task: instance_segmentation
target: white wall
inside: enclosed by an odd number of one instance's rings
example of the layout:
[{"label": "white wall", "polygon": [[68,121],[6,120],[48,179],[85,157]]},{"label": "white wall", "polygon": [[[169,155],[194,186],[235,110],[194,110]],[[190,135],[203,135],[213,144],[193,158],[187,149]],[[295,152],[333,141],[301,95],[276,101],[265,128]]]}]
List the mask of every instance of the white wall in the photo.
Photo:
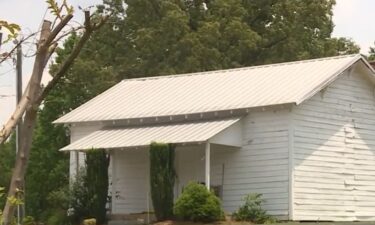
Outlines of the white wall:
[{"label": "white wall", "polygon": [[293,162],[295,167],[294,174],[294,220],[375,220],[375,107],[374,86],[363,77],[354,72],[350,77],[348,71],[334,82],[321,94],[317,94],[311,99],[293,109],[294,139],[294,149]]},{"label": "white wall", "polygon": [[190,181],[203,182],[205,181],[205,156],[204,145],[202,146],[190,146],[180,147],[176,148],[176,155],[175,164],[177,175],[175,196],[179,196],[183,189]]},{"label": "white wall", "polygon": [[[89,125],[75,125],[70,127],[70,141],[71,143],[76,141],[101,128],[101,125],[97,124],[91,124]],[[84,165],[84,163],[85,157],[83,152],[77,152],[71,151],[70,154],[70,169],[69,174],[70,172],[70,178],[74,178],[76,175],[78,165],[78,169]]]},{"label": "white wall", "polygon": [[113,184],[112,189],[113,193],[112,200],[112,214],[122,214],[146,212],[148,208],[152,209],[152,205],[149,196],[149,153],[148,149],[130,149],[128,150],[121,150],[113,151],[111,157],[113,161]]},{"label": "white wall", "polygon": [[[211,185],[223,185],[223,208],[228,213],[234,212],[243,203],[242,199],[249,193],[262,193],[266,201],[265,206],[269,213],[283,219],[288,219],[289,184],[288,173],[288,153],[289,144],[288,140],[289,118],[289,110],[274,112],[260,112],[254,113],[241,120],[243,127],[243,147],[239,149],[212,144],[211,149]],[[115,177],[113,188],[119,197],[114,197],[113,214],[123,214],[147,211],[147,200],[149,167],[147,150],[134,149],[123,151],[116,151],[113,157]],[[178,147],[176,152],[176,168],[178,177],[176,183],[175,195],[178,196],[189,181],[205,182],[205,156],[204,145],[190,146]]]},{"label": "white wall", "polygon": [[[144,148],[142,149],[138,149],[120,150],[112,151],[111,155],[113,160],[113,190],[113,214],[124,214],[146,212],[149,206],[152,210],[152,202],[150,198],[149,185],[149,153],[148,149]],[[175,197],[177,198],[181,193],[183,189],[190,181],[203,182],[205,181],[205,174],[204,145],[192,146],[177,147],[176,152],[175,165],[177,174],[175,190]],[[213,158],[211,171],[212,177],[212,185],[217,185],[221,184],[221,174],[222,168],[217,166]],[[212,145],[212,158],[217,154],[214,153],[216,147]]]},{"label": "white wall", "polygon": [[290,113],[288,109],[275,112],[272,111],[251,113],[246,117],[242,119],[243,129],[243,148],[233,151],[225,151],[215,157],[214,158],[216,165],[224,164],[224,170],[223,205],[226,212],[233,212],[243,203],[242,199],[249,193],[262,193],[263,197],[266,201],[265,208],[270,214],[277,216],[282,219],[287,219],[288,215],[289,188],[288,169],[288,147],[289,149],[288,134]]},{"label": "white wall", "polygon": [[[262,193],[266,201],[265,206],[269,213],[283,219],[287,219],[288,215],[289,185],[288,173],[289,123],[290,114],[289,110],[279,111],[255,112],[239,121],[242,125],[243,147],[239,149],[212,144],[211,151],[211,185],[223,185],[223,206],[225,211],[229,213],[234,211],[243,203],[242,199],[249,193]],[[150,200],[147,196],[149,186],[148,179],[149,174],[148,151],[144,149],[111,151],[111,168],[116,178],[112,182],[112,214],[121,214],[141,212],[147,211],[147,207],[151,207]],[[175,192],[177,197],[181,192],[183,187],[191,180],[204,182],[204,145],[177,147],[176,166],[178,175]],[[79,139],[95,130],[100,129],[100,126],[78,126],[72,128],[72,142]],[[71,175],[75,170],[75,153],[71,153]],[[80,162],[82,166],[84,158],[81,153]]]}]

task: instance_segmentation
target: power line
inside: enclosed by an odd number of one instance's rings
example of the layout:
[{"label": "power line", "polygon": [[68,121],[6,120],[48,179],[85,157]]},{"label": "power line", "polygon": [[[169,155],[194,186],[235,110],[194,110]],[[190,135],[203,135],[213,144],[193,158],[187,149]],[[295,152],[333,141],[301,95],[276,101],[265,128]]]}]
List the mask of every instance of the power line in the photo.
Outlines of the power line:
[{"label": "power line", "polygon": [[14,97],[16,95],[0,95],[0,99],[5,98]]},{"label": "power line", "polygon": [[11,72],[15,70],[14,68],[11,69],[5,72],[1,73],[0,72],[0,76],[2,76],[6,75]]}]

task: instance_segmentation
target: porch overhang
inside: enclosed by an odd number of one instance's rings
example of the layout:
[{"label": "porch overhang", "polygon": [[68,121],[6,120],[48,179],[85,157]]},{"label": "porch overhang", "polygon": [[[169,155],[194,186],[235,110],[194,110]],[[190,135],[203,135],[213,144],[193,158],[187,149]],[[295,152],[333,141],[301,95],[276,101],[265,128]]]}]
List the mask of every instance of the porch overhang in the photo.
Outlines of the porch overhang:
[{"label": "porch overhang", "polygon": [[61,151],[83,151],[93,149],[123,149],[147,146],[154,141],[175,144],[196,144],[209,142],[215,144],[227,145],[237,147],[241,146],[242,132],[241,124],[238,122],[241,118],[231,118],[227,119],[213,120],[168,124],[161,124],[149,126],[126,127],[118,128],[104,128],[94,132],[80,139],[61,149]]}]

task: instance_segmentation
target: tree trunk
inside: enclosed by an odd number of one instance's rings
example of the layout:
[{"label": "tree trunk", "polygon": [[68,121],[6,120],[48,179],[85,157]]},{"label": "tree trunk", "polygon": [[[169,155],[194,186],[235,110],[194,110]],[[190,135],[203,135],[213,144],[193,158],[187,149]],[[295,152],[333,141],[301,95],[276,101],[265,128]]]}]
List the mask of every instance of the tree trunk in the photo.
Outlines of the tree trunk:
[{"label": "tree trunk", "polygon": [[[44,21],[41,32],[40,39],[38,43],[37,53],[35,59],[32,75],[25,93],[18,104],[14,114],[11,117],[1,132],[0,137],[0,142],[4,142],[17,124],[21,124],[21,135],[23,138],[19,147],[19,151],[17,152],[15,166],[13,170],[11,181],[8,193],[8,197],[16,197],[17,193],[18,192],[23,190],[24,177],[30,152],[31,147],[33,130],[35,126],[37,114],[38,106],[34,104],[41,91],[41,80],[45,65],[46,59],[48,56],[48,47],[45,42],[50,35],[51,31],[51,22],[47,21]],[[10,225],[14,216],[14,210],[16,206],[8,200],[4,208],[3,215],[3,219],[2,223],[5,225]],[[26,112],[23,124],[22,122],[22,116]]]},{"label": "tree trunk", "polygon": [[[21,124],[21,134],[23,138],[21,142],[19,150],[17,154],[14,168],[8,193],[8,197],[16,197],[19,191],[23,192],[24,179],[27,168],[32,143],[33,131],[36,125],[38,109],[43,100],[53,88],[73,63],[84,45],[88,40],[94,30],[98,29],[105,23],[109,16],[104,17],[101,21],[96,24],[91,24],[89,11],[85,11],[85,31],[77,44],[69,56],[64,62],[55,75],[52,80],[42,92],[41,87],[41,80],[44,69],[49,58],[52,54],[50,48],[56,49],[56,43],[52,43],[56,37],[72,17],[71,13],[61,19],[61,21],[51,32],[51,22],[44,21],[37,49],[32,75],[25,92],[22,97],[15,111],[4,127],[0,131],[0,144],[5,142],[17,124]],[[11,225],[16,206],[9,201],[7,201],[3,211],[3,225]],[[22,117],[25,112],[24,120],[22,123]]]},{"label": "tree trunk", "polygon": [[51,44],[59,33],[73,17],[71,13],[62,18],[59,24],[51,31],[51,27],[52,23],[50,21],[44,20],[42,26],[40,37],[37,46],[37,51],[35,57],[32,74],[26,90],[12,115],[0,131],[0,144],[4,143],[8,138],[17,124],[22,120],[22,117],[28,107],[35,103],[35,99],[39,96],[40,86],[41,81],[44,69],[48,60],[52,53],[49,48],[52,47],[56,48],[56,43]]},{"label": "tree trunk", "polygon": [[10,118],[4,126],[0,132],[0,144],[4,143],[10,135],[15,127],[21,120],[23,115],[29,106],[30,108],[35,98],[39,95],[41,80],[43,72],[45,65],[46,58],[48,57],[48,47],[45,42],[51,32],[51,21],[44,21],[41,32],[40,39],[38,42],[38,46],[36,55],[33,67],[32,75],[29,82],[25,92],[16,108],[16,109]]},{"label": "tree trunk", "polygon": [[[32,142],[33,130],[36,124],[37,112],[37,108],[31,106],[26,112],[25,116],[24,121],[21,128],[22,140],[19,150],[17,154],[15,165],[12,175],[8,196],[17,196],[18,192],[23,190],[24,182],[24,178],[26,171],[30,154],[30,151]],[[6,201],[6,204],[4,208],[3,215],[3,225],[10,225],[14,216],[14,211],[17,206],[13,204],[9,201]]]}]

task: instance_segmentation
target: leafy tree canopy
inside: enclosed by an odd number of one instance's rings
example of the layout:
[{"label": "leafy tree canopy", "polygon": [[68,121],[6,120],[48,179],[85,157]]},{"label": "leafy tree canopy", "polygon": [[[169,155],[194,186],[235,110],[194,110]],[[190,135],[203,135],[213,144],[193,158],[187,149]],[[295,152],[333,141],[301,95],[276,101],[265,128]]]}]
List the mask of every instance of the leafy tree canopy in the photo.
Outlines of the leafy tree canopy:
[{"label": "leafy tree canopy", "polygon": [[162,1],[158,0],[126,0],[127,7],[125,20],[118,21],[118,30],[113,32],[121,36],[122,40],[117,43],[118,54],[115,58],[118,70],[122,77],[131,77],[192,72],[254,65],[321,57],[358,52],[358,48],[352,41],[342,38],[330,38],[333,29],[332,14],[332,8],[335,2],[324,0],[311,1],[289,0],[242,1],[234,0],[197,0],[193,1],[187,0]]},{"label": "leafy tree canopy", "polygon": [[370,47],[369,51],[368,60],[370,61],[374,61],[375,59],[375,47],[371,46],[373,47]]}]

